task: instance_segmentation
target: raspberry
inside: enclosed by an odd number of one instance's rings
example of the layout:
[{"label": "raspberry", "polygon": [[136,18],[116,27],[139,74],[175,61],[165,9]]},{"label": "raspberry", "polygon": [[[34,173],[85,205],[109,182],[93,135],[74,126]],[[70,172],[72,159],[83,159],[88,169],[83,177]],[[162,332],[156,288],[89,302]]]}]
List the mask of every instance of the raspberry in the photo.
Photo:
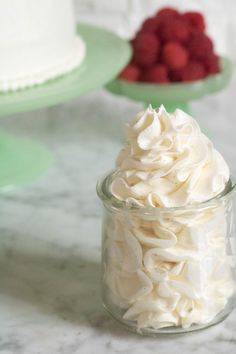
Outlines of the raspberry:
[{"label": "raspberry", "polygon": [[157,30],[158,26],[158,22],[156,18],[155,17],[153,18],[149,18],[147,19],[143,22],[141,31],[146,32],[155,33]]},{"label": "raspberry", "polygon": [[204,60],[205,68],[206,70],[208,75],[216,74],[220,72],[220,64],[219,57],[217,55],[213,54],[212,56],[206,58],[205,62]]},{"label": "raspberry", "polygon": [[181,73],[180,73],[182,81],[189,82],[202,79],[206,76],[206,74],[204,66],[202,63],[195,61],[190,61],[185,67],[181,69]]},{"label": "raspberry", "polygon": [[168,70],[166,66],[162,64],[156,64],[145,71],[145,73],[141,76],[140,81],[148,82],[153,83],[168,83],[169,81],[168,74]]},{"label": "raspberry", "polygon": [[156,55],[153,53],[148,53],[136,52],[134,55],[134,63],[139,66],[145,68],[149,67],[155,63],[156,61]]},{"label": "raspberry", "polygon": [[203,32],[205,28],[205,22],[204,18],[202,14],[198,12],[187,12],[182,15],[182,19],[188,24],[191,29],[201,31],[199,32]]},{"label": "raspberry", "polygon": [[166,7],[168,8],[164,8],[157,12],[156,17],[156,33],[161,37],[163,29],[163,27],[169,25],[172,21],[181,17],[178,11],[172,8]]},{"label": "raspberry", "polygon": [[173,82],[177,82],[181,81],[181,69],[177,69],[179,70],[174,70],[170,71],[169,76],[171,81]]},{"label": "raspberry", "polygon": [[161,37],[164,42],[169,41],[175,41],[182,42],[186,42],[189,37],[190,33],[187,25],[179,20],[177,19],[178,20],[174,20],[169,23],[167,23],[163,24],[163,26],[161,30]]},{"label": "raspberry", "polygon": [[143,67],[147,67],[153,65],[156,61],[159,53],[160,45],[159,46],[159,41],[154,34],[148,33],[140,33],[136,38],[134,44],[134,62],[138,65],[142,66]]},{"label": "raspberry", "polygon": [[134,49],[140,51],[150,49],[150,47],[151,47],[153,51],[157,52],[159,48],[159,42],[157,38],[156,38],[154,34],[148,33],[140,32],[136,37],[134,45]]},{"label": "raspberry", "polygon": [[190,39],[188,43],[188,47],[191,58],[196,59],[204,59],[209,56],[213,53],[213,43],[212,41],[206,34],[202,33],[195,33]]},{"label": "raspberry", "polygon": [[123,70],[120,74],[119,77],[121,79],[129,81],[137,81],[139,79],[140,71],[138,67],[132,64],[128,64]]},{"label": "raspberry", "polygon": [[163,19],[171,19],[176,18],[180,16],[179,12],[175,9],[170,7],[166,7],[164,8],[163,8],[156,13],[156,17]]},{"label": "raspberry", "polygon": [[185,66],[186,66],[188,59],[188,53],[186,49],[181,45],[179,43],[173,42],[169,42],[163,47],[163,51],[162,56],[164,62],[168,67],[168,68],[173,70],[180,69]]},{"label": "raspberry", "polygon": [[129,41],[129,42],[132,47],[134,46],[135,39],[134,38]]}]

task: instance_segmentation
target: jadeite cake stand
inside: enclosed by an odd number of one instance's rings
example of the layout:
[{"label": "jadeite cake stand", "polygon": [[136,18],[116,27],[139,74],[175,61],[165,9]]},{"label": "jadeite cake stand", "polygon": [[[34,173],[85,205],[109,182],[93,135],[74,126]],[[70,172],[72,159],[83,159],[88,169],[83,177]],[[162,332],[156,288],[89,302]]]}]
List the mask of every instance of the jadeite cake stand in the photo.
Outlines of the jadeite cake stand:
[{"label": "jadeite cake stand", "polygon": [[210,76],[203,80],[199,80],[192,83],[181,83],[161,85],[142,83],[135,83],[123,80],[115,79],[106,86],[109,91],[115,94],[130,97],[128,98],[146,103],[144,105],[152,104],[153,107],[157,107],[162,103],[170,112],[175,110],[176,108],[180,108],[187,112],[190,112],[189,101],[195,100],[207,95],[221,90],[226,87],[230,80],[232,72],[232,67],[231,63],[227,58],[221,57],[221,72],[218,74]]},{"label": "jadeite cake stand", "polygon": [[[78,32],[83,38],[86,44],[87,51],[85,60],[81,66],[76,70],[60,78],[55,79],[36,87],[11,93],[0,94],[0,116],[4,116],[15,113],[24,112],[41,108],[52,106],[82,95],[102,86],[114,79],[131,58],[131,50],[129,44],[110,32],[88,25],[82,24],[78,26]],[[12,137],[1,131],[0,134],[0,189],[9,188],[30,182],[47,170],[51,163],[52,159],[50,152],[44,147],[32,141]]]}]

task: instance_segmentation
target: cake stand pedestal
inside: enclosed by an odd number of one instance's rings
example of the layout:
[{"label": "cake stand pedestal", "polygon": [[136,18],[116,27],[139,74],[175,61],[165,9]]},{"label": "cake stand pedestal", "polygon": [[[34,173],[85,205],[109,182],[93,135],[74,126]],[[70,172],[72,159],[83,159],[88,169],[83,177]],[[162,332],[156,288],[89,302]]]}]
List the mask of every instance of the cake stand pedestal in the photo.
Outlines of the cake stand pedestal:
[{"label": "cake stand pedestal", "polygon": [[163,104],[169,112],[173,112],[176,108],[180,108],[186,112],[190,113],[189,102],[193,100],[199,99],[202,97],[224,89],[228,84],[230,80],[232,72],[232,66],[230,61],[226,58],[221,57],[221,73],[209,77],[203,80],[199,80],[192,83],[179,83],[162,85],[130,82],[128,81],[116,79],[111,82],[106,86],[109,91],[115,94],[126,96],[133,100],[144,102],[145,106],[152,104],[153,107],[157,107]]},{"label": "cake stand pedestal", "polygon": [[[128,43],[111,32],[89,25],[82,24],[78,26],[78,32],[84,40],[86,44],[86,56],[83,63],[79,68],[68,74],[35,87],[11,93],[0,94],[0,116],[4,116],[15,113],[24,112],[55,105],[80,96],[105,85],[105,84],[114,79],[117,75],[128,62],[131,56],[131,49]],[[31,182],[46,171],[51,163],[52,159],[50,152],[44,147],[32,141],[19,139],[0,132],[0,189],[8,189],[23,184]]]},{"label": "cake stand pedestal", "polygon": [[43,146],[32,141],[24,139],[19,139],[0,131],[0,190],[8,190],[18,185],[25,184],[32,181],[43,172],[47,170],[50,165],[52,161],[51,153]]}]

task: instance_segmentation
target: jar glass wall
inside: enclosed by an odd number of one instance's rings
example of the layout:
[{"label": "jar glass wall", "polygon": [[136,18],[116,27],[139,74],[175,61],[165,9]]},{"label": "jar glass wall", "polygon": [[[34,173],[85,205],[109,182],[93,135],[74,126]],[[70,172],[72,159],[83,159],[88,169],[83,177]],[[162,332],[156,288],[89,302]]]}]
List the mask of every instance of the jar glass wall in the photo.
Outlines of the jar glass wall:
[{"label": "jar glass wall", "polygon": [[143,334],[176,333],[191,331],[207,327],[224,319],[234,308],[236,301],[235,264],[236,266],[233,198],[235,189],[235,182],[230,181],[225,191],[221,195],[206,202],[185,207],[171,208],[154,208],[134,207],[116,199],[109,193],[109,186],[112,175],[109,175],[98,184],[98,194],[103,202],[102,260],[103,274],[103,303],[108,312],[120,322],[130,329]]}]

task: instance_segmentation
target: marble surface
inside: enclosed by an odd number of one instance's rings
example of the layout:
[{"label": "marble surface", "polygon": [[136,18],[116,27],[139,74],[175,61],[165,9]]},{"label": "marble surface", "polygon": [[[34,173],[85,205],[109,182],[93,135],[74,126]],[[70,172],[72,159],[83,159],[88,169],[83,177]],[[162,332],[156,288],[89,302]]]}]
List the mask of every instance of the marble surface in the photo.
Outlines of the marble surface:
[{"label": "marble surface", "polygon": [[[46,144],[53,151],[55,163],[48,173],[33,184],[7,193],[1,193],[0,204],[0,354],[55,354],[133,353],[137,354],[158,353],[184,353],[213,354],[232,353],[236,348],[236,315],[234,311],[223,323],[206,330],[187,335],[163,336],[156,338],[146,338],[127,332],[113,321],[103,310],[100,298],[100,232],[101,206],[95,191],[96,180],[113,167],[114,159],[122,144],[122,127],[142,106],[123,98],[117,98],[101,90],[69,103],[49,109],[3,118],[0,123],[1,127],[20,136],[29,136]],[[235,166],[236,157],[235,150],[235,128],[236,116],[233,107],[236,84],[235,79],[227,91],[192,104],[192,110],[200,122],[208,132],[231,166]]]}]

